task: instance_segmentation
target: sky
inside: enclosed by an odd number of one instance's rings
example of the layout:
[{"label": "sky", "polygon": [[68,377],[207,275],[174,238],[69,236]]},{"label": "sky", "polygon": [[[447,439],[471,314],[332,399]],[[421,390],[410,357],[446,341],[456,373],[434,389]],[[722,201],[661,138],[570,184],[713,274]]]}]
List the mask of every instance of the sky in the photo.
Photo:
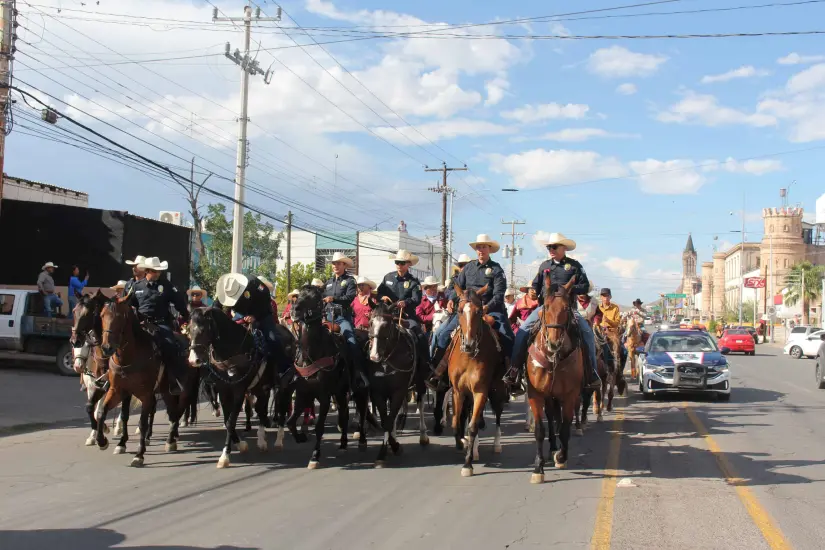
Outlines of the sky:
[{"label": "sky", "polygon": [[[560,232],[578,242],[574,253],[596,285],[611,288],[618,302],[649,301],[677,287],[686,237],[691,232],[701,262],[710,260],[714,245],[724,248],[740,240],[743,211],[747,241],[762,240],[761,208],[780,205],[779,188],[790,186],[789,200],[812,213],[823,188],[817,162],[825,149],[825,37],[818,35],[633,39],[626,36],[764,33],[825,30],[825,1],[801,1],[739,0],[674,0],[627,8],[628,0],[487,2],[384,2],[356,0],[298,0],[282,3],[282,21],[254,24],[252,49],[263,73],[250,78],[248,188],[244,200],[280,220],[291,208],[296,226],[325,231],[394,229],[403,218],[413,236],[438,237],[441,217],[440,196],[430,191],[441,175],[424,168],[468,166],[469,171],[450,173],[449,182],[455,189],[453,251],[472,253],[467,244],[482,232],[508,242],[502,221],[522,220],[517,279],[530,279],[546,253],[543,246],[549,232]],[[242,16],[244,1],[20,0],[13,83],[97,132],[187,177],[194,157],[196,180],[219,192],[232,196],[240,107],[240,69],[222,53],[243,46],[239,23],[211,22],[214,7],[222,18]],[[90,134],[62,119],[53,128],[39,121],[38,103],[15,94],[15,127],[6,144],[5,173],[87,192],[91,207],[124,210],[154,219],[160,210],[188,211],[185,195],[178,183],[87,144]],[[279,5],[271,0],[255,0],[263,17],[275,17]],[[222,200],[202,194],[201,203]]]}]

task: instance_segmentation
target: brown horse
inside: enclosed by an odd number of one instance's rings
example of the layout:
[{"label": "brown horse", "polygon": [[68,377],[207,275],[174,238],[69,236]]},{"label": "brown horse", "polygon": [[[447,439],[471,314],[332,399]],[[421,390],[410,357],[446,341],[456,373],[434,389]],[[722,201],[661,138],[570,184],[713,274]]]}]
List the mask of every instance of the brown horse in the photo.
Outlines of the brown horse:
[{"label": "brown horse", "polygon": [[[448,358],[448,374],[453,390],[453,427],[457,450],[465,449],[465,461],[461,471],[462,478],[473,476],[473,460],[478,460],[478,432],[485,405],[489,397],[496,419],[494,453],[501,453],[501,434],[500,421],[506,396],[506,388],[502,380],[504,365],[501,349],[491,324],[491,318],[484,317],[481,296],[488,290],[486,286],[477,291],[471,290],[464,291],[456,284],[455,290],[460,299],[456,314],[459,320],[459,330],[452,340]],[[472,412],[469,416],[469,432],[464,445],[464,437],[468,416],[463,413],[466,399],[472,399]]]},{"label": "brown horse", "polygon": [[146,435],[149,431],[149,417],[156,405],[156,393],[160,393],[166,406],[171,428],[165,446],[167,452],[177,451],[178,421],[190,399],[197,399],[197,389],[191,388],[192,384],[187,383],[180,397],[169,394],[166,369],[154,347],[151,336],[140,328],[135,314],[128,302],[129,296],[109,302],[101,311],[102,333],[101,348],[110,365],[108,376],[110,386],[99,412],[97,438],[98,447],[104,451],[109,444],[103,433],[102,427],[109,409],[113,406],[115,398],[126,391],[141,402],[140,429],[140,440],[138,451],[130,464],[135,467],[143,466],[146,447]]},{"label": "brown horse", "polygon": [[636,361],[637,355],[636,348],[642,344],[642,337],[641,332],[634,317],[628,317],[626,332],[627,336],[626,341],[626,346],[628,354],[628,362],[630,362],[631,370],[631,380],[637,380],[637,372]]},{"label": "brown horse", "polygon": [[607,400],[608,410],[612,410],[612,404],[614,396],[615,380],[616,380],[615,371],[610,369],[605,355],[604,346],[606,338],[600,326],[596,325],[594,331],[597,355],[597,369],[601,382],[601,388],[595,391],[593,398],[597,422],[603,421],[603,409],[605,405],[605,397]]},{"label": "brown horse", "polygon": [[559,404],[561,424],[559,430],[561,449],[553,455],[556,468],[565,468],[568,457],[570,430],[577,404],[580,398],[584,373],[585,350],[571,306],[575,302],[569,291],[575,281],[575,276],[565,286],[560,286],[555,293],[551,293],[550,277],[545,277],[545,303],[539,318],[538,333],[535,340],[529,349],[529,358],[527,364],[528,398],[536,424],[535,435],[537,450],[534,472],[531,477],[531,483],[544,483],[544,457],[543,449],[544,431],[543,415],[548,418],[551,452],[553,451],[555,438],[552,418],[554,405]]}]

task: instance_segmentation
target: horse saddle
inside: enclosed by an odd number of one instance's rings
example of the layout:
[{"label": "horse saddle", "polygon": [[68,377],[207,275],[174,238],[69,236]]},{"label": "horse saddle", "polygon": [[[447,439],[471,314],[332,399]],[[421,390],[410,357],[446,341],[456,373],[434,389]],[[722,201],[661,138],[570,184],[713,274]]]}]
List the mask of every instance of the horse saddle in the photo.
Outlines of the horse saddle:
[{"label": "horse saddle", "polygon": [[330,321],[324,321],[322,322],[323,324],[331,333],[336,334],[340,333],[340,325]]}]

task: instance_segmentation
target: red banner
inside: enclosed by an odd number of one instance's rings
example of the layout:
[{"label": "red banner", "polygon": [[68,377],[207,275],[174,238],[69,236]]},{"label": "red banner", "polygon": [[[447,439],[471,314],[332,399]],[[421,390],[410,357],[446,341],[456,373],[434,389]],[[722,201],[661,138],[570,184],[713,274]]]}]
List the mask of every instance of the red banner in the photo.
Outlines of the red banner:
[{"label": "red banner", "polygon": [[747,288],[766,288],[766,279],[762,277],[748,277],[744,279],[744,286]]}]

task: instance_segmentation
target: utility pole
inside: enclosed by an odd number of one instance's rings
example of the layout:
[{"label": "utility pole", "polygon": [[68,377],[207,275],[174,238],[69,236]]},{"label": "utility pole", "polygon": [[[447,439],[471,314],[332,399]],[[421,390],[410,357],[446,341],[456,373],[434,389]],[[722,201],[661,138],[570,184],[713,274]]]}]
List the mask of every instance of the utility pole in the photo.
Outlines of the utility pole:
[{"label": "utility pole", "polygon": [[287,273],[286,277],[287,289],[287,293],[292,292],[291,275],[291,243],[292,221],[292,213],[290,210],[287,215],[286,223],[287,243],[286,261],[287,265]]},{"label": "utility pole", "polygon": [[517,255],[517,251],[515,245],[515,238],[518,237],[523,238],[525,234],[515,232],[515,225],[522,225],[526,224],[526,221],[520,221],[516,220],[506,221],[502,219],[501,223],[505,225],[511,225],[511,232],[507,233],[502,232],[501,236],[511,236],[511,243],[509,251],[511,259],[510,287],[515,289],[515,259]]},{"label": "utility pole", "polygon": [[442,184],[433,188],[427,190],[442,194],[442,223],[441,234],[442,256],[442,269],[441,278],[442,282],[447,280],[447,258],[449,254],[447,247],[448,234],[447,227],[447,197],[453,190],[447,186],[447,176],[448,172],[457,171],[467,171],[466,165],[460,168],[453,168],[447,167],[446,163],[442,161],[442,168],[432,169],[425,166],[425,172],[442,172]]},{"label": "utility pole", "polygon": [[257,60],[250,58],[251,26],[253,21],[257,22],[266,21],[280,21],[280,7],[276,17],[260,17],[260,7],[256,8],[254,18],[251,6],[245,6],[243,17],[218,17],[218,7],[213,9],[213,22],[244,22],[244,46],[243,55],[237,48],[234,53],[230,53],[230,45],[228,41],[225,46],[225,56],[239,66],[242,72],[241,85],[241,107],[239,123],[235,188],[234,193],[233,228],[233,237],[231,263],[231,272],[242,273],[244,222],[244,192],[247,157],[248,89],[250,75],[262,75],[265,83],[269,84],[271,77],[270,70],[262,71]]},{"label": "utility pole", "polygon": [[[775,308],[774,299],[774,295],[773,268],[774,261],[773,261],[772,238],[772,233],[769,237],[769,278],[768,287],[770,292],[771,302],[771,307]],[[770,325],[770,339],[771,343],[774,343],[774,335],[775,329],[774,322],[775,316],[773,315],[769,315]]]},{"label": "utility pole", "polygon": [[15,15],[12,0],[1,0],[0,5],[0,31],[2,35],[0,43],[0,206],[2,203],[4,180],[5,139],[9,129],[6,125],[6,114],[10,109],[10,91],[8,87],[11,81],[11,69],[15,51],[14,41],[17,39],[15,31],[17,24],[15,20]]}]

